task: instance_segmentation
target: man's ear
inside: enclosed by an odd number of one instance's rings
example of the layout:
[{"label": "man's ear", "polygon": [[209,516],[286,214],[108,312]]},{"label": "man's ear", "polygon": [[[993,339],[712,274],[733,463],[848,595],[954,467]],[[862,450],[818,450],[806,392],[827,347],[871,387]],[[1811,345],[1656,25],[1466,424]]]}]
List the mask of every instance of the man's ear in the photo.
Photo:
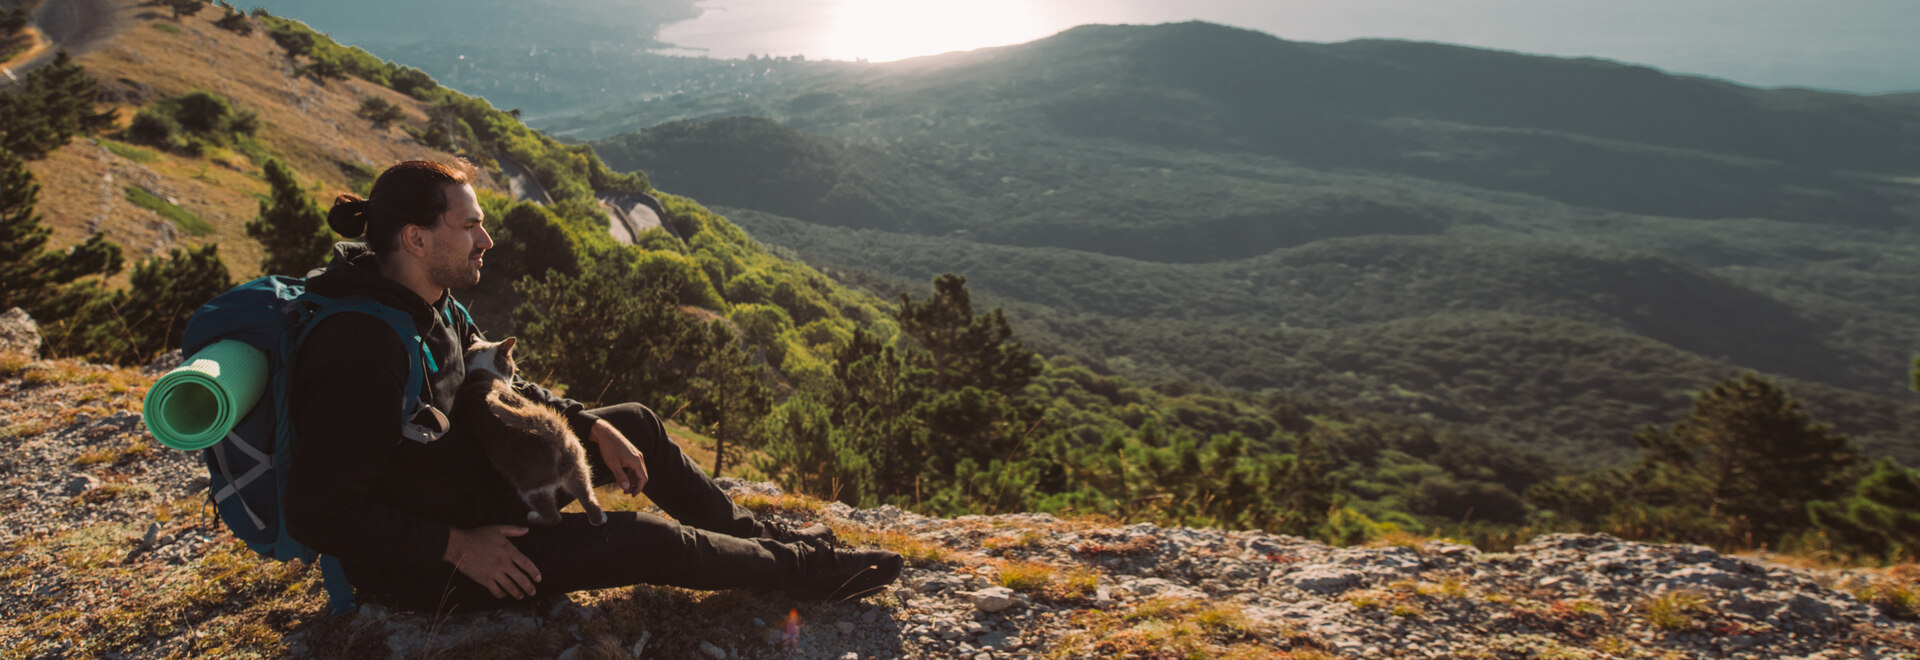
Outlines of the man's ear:
[{"label": "man's ear", "polygon": [[419,225],[408,223],[403,225],[399,239],[403,250],[416,257],[425,257],[427,253],[425,230]]}]

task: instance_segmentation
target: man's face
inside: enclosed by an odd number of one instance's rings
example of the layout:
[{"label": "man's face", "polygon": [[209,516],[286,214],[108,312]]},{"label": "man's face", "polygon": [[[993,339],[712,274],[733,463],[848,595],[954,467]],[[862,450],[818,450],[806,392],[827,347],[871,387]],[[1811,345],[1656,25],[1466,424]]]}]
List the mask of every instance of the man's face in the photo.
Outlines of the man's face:
[{"label": "man's face", "polygon": [[466,289],[478,283],[483,262],[483,253],[493,246],[493,241],[482,225],[484,216],[471,185],[461,184],[446,189],[449,206],[437,225],[427,234],[429,238],[428,273],[436,286],[451,289]]}]

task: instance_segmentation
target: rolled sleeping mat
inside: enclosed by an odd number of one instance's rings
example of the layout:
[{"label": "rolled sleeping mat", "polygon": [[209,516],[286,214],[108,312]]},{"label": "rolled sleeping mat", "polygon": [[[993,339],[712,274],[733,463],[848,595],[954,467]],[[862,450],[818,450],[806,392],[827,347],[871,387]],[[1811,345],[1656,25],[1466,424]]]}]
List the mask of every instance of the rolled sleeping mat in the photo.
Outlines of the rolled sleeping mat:
[{"label": "rolled sleeping mat", "polygon": [[268,356],[262,351],[239,341],[223,340],[210,345],[191,356],[180,366],[158,379],[145,397],[143,416],[149,431],[164,445],[180,450],[197,451],[214,445],[227,435],[262,397],[268,382]]}]

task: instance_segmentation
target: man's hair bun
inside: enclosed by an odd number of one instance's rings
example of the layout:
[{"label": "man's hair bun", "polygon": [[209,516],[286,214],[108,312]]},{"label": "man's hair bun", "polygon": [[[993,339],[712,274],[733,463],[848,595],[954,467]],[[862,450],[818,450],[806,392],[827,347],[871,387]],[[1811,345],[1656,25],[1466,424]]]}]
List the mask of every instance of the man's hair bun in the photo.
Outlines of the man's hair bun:
[{"label": "man's hair bun", "polygon": [[337,233],[348,238],[356,238],[365,234],[371,203],[352,194],[344,194],[337,197],[328,214],[327,223]]}]

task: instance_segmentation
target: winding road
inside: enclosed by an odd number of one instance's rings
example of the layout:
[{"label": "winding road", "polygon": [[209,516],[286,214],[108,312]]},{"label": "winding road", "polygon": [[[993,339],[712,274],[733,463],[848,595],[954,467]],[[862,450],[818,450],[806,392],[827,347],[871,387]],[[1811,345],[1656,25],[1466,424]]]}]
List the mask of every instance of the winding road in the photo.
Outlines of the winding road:
[{"label": "winding road", "polygon": [[118,31],[125,20],[115,0],[47,0],[34,12],[33,21],[47,42],[42,50],[32,58],[8,71],[12,76],[0,75],[0,85],[12,86],[14,79],[51,62],[58,51],[64,49],[74,56],[88,52]]}]

